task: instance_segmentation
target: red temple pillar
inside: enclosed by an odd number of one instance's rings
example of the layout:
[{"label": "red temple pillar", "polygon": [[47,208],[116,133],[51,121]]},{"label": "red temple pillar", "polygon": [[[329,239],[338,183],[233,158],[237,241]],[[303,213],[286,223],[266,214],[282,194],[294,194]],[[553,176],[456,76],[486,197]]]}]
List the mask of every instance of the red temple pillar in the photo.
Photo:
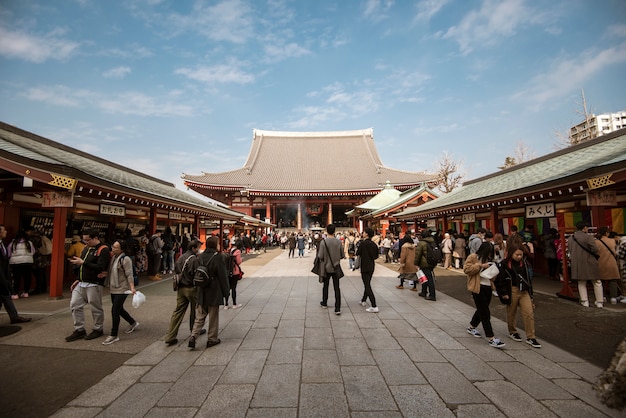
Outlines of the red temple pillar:
[{"label": "red temple pillar", "polygon": [[50,279],[50,283],[49,298],[63,298],[63,288],[64,268],[65,264],[64,260],[65,236],[68,208],[58,207],[54,209],[53,234],[52,239],[53,250],[51,256]]}]

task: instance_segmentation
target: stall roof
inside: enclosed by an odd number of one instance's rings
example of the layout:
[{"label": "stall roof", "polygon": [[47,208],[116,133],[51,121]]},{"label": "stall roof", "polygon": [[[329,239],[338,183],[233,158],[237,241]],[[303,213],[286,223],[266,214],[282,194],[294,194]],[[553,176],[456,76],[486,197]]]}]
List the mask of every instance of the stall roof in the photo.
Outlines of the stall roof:
[{"label": "stall roof", "polygon": [[[240,220],[244,215],[231,209],[204,201],[176,188],[173,184],[150,176],[26,131],[0,121],[0,157],[5,163],[0,162],[0,167],[12,171],[17,171],[14,166],[32,167],[49,174],[49,178],[43,178],[52,183],[54,179],[53,174],[71,179],[76,181],[74,188],[84,187],[105,188],[136,199],[166,203],[174,208],[181,208],[194,211],[203,216],[227,220]],[[16,172],[15,174],[29,176],[24,172]]]},{"label": "stall roof", "polygon": [[516,198],[526,193],[542,191],[584,182],[588,179],[626,170],[626,128],[541,157],[496,173],[464,183],[462,187],[425,204],[399,213],[396,217],[403,219],[414,217],[423,217],[429,214],[465,207],[472,204],[494,202],[503,199]]}]

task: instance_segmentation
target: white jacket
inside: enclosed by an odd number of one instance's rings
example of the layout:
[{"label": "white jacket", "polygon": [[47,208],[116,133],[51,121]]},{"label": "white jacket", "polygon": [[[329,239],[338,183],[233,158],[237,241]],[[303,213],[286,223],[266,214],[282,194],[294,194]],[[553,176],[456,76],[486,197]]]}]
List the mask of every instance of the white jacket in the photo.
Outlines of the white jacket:
[{"label": "white jacket", "polygon": [[33,257],[35,250],[31,242],[20,241],[13,249],[13,241],[9,246],[11,253],[9,261],[9,264],[24,264],[28,263],[32,264],[34,262]]}]

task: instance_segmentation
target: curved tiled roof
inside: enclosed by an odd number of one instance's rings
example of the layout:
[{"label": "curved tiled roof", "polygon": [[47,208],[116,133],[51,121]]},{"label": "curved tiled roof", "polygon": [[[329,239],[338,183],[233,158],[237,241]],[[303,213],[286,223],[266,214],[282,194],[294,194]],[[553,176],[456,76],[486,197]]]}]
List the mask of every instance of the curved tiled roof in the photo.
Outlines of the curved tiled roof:
[{"label": "curved tiled roof", "polygon": [[616,169],[624,170],[626,166],[626,128],[612,133],[544,156],[496,173],[464,183],[462,187],[458,188],[447,194],[417,207],[409,209],[399,214],[398,218],[408,218],[412,216],[462,206],[469,203],[501,199],[519,195],[531,190],[538,191],[545,190],[556,185],[562,186],[586,180],[586,176],[599,176]]},{"label": "curved tiled roof", "polygon": [[29,164],[37,165],[46,170],[59,174],[64,174],[89,183],[125,190],[129,193],[170,202],[175,205],[190,206],[206,214],[222,219],[239,220],[243,214],[224,207],[206,202],[176,188],[173,184],[144,174],[42,137],[36,135],[7,124],[0,123],[0,157],[4,156],[10,160],[20,160]]},{"label": "curved tiled roof", "polygon": [[387,181],[400,188],[412,187],[427,181],[433,181],[436,176],[422,172],[411,172],[388,168],[382,164],[375,146],[372,128],[363,130],[328,132],[285,132],[254,130],[251,148],[245,166],[239,169],[220,173],[203,173],[199,175],[184,174],[182,178],[189,184],[219,188],[246,189],[251,192],[331,192],[380,190]]}]

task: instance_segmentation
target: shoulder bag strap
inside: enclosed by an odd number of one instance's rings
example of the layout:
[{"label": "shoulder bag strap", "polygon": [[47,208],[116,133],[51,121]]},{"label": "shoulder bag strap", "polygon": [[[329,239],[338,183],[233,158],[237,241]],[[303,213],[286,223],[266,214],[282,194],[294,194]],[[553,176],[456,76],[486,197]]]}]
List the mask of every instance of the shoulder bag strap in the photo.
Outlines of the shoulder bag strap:
[{"label": "shoulder bag strap", "polygon": [[600,241],[614,257],[617,261],[617,256],[615,252],[612,250],[610,248],[602,239],[597,240]]},{"label": "shoulder bag strap", "polygon": [[334,268],[335,264],[332,258],[329,250],[328,249],[325,238],[323,242],[326,248],[326,250],[328,253],[329,258]]},{"label": "shoulder bag strap", "polygon": [[579,246],[581,248],[588,253],[594,256],[595,258],[596,254],[592,252],[592,251],[585,247],[581,245],[577,239],[576,239],[575,235],[572,235],[572,237],[574,240]]}]

